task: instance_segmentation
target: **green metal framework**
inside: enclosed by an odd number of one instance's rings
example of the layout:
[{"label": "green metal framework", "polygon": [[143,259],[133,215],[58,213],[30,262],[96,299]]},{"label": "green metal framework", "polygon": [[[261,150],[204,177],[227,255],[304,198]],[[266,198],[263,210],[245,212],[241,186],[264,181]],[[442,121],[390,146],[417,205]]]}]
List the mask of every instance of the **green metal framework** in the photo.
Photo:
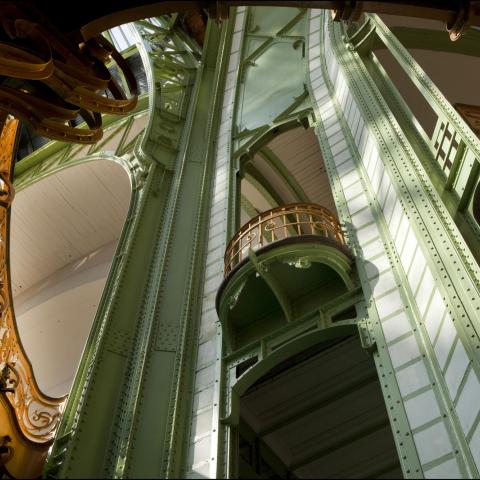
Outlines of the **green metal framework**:
[{"label": "green metal framework", "polygon": [[[468,305],[478,300],[476,281],[478,267],[424,170],[419,154],[397,122],[381,92],[366,69],[362,58],[365,54],[360,28],[352,43],[341,27],[333,27],[329,29],[332,49],[341,66],[342,74],[336,74],[336,94],[331,90],[330,95],[341,99],[339,109],[346,118],[343,128],[349,138],[350,150],[366,183],[364,189],[371,206],[371,216],[383,236],[393,274],[398,276],[398,285],[406,286],[402,303],[410,312],[412,329],[405,338],[398,337],[398,344],[416,338],[431,384],[408,396],[398,396],[397,404],[413,405],[432,390],[439,404],[437,419],[412,430],[416,449],[422,457],[422,468],[419,470],[415,452],[405,456],[404,473],[411,475],[424,471],[429,476],[444,469],[452,475],[466,475],[477,472],[472,443],[474,429],[466,418],[467,414],[465,385],[476,381],[476,376],[470,369],[476,370],[478,355],[475,350],[477,336],[471,328],[478,317]],[[399,59],[409,60],[412,76],[424,94],[430,97],[439,114],[445,116],[471,148],[475,148],[478,141],[432,83],[397,41],[392,49]],[[409,253],[404,246],[406,232],[415,241],[416,255],[425,255],[424,275],[414,287],[415,267],[407,263]],[[447,432],[452,446],[447,448],[447,439],[440,449],[445,454],[437,458],[425,454],[425,443],[430,432]],[[385,165],[383,170],[369,158],[367,145],[376,149]],[[391,206],[395,212],[401,212],[402,223],[397,231],[392,227]],[[337,165],[332,157],[331,169],[345,175],[348,169]],[[445,333],[453,321],[455,327],[438,342],[438,332],[442,329]],[[414,407],[410,407],[408,423],[413,423],[412,412]],[[362,115],[365,119],[366,129],[360,128]],[[362,31],[371,36],[371,25]],[[387,31],[374,19],[376,27]],[[469,336],[463,334],[466,328],[471,330]],[[445,362],[443,357],[445,350],[449,354]],[[396,368],[396,378],[400,378],[400,370]],[[358,150],[365,153],[365,157],[359,157]],[[360,49],[358,55],[355,50],[357,42]],[[385,348],[393,351],[393,343]],[[453,381],[453,369],[458,380]],[[463,306],[455,299],[462,298]],[[422,414],[428,418],[428,409]]]},{"label": "green metal framework", "polygon": [[[136,113],[125,119],[105,118],[105,140],[90,148],[51,143],[16,165],[16,189],[24,188],[48,175],[81,162],[100,159],[116,161],[128,170],[133,185],[131,205],[97,314],[45,472],[49,477],[131,477],[228,476],[234,473],[240,396],[261,376],[287,358],[330,338],[358,334],[364,348],[373,355],[404,475],[408,478],[452,474],[478,477],[480,458],[480,410],[467,394],[480,391],[479,333],[480,275],[475,247],[480,237],[480,229],[472,213],[473,196],[479,182],[480,142],[394,34],[375,15],[365,15],[365,22],[354,29],[332,23],[324,13],[295,8],[277,9],[272,15],[264,6],[239,10],[221,25],[209,20],[203,52],[179,27],[175,16],[137,22],[138,45],[147,73],[150,94],[140,100]],[[355,257],[355,275],[342,263],[347,292],[326,303],[320,300],[300,314],[290,306],[268,273],[268,264],[281,257],[343,263],[334,253],[309,245],[251,255],[248,263],[225,285],[218,314],[223,323],[248,278],[258,275],[268,283],[289,323],[243,340],[238,349],[230,339],[236,332],[222,331],[212,300],[223,276],[222,249],[238,228],[241,206],[252,216],[257,213],[247,198],[240,198],[240,179],[246,178],[275,205],[283,201],[251,161],[256,154],[269,164],[298,201],[308,201],[306,193],[266,145],[277,135],[297,126],[315,127],[339,215]],[[437,129],[430,140],[374,55],[377,48],[388,48],[438,115]],[[427,455],[428,435],[436,429],[449,441],[449,448]],[[420,400],[431,399],[430,409],[435,415],[422,423],[416,422]],[[130,134],[134,124],[147,116],[147,126],[141,137]],[[396,32],[413,47],[419,32]],[[336,315],[354,306],[356,317],[337,321]],[[420,280],[414,281],[415,266],[423,268]],[[119,142],[114,152],[104,149],[115,139]]]}]

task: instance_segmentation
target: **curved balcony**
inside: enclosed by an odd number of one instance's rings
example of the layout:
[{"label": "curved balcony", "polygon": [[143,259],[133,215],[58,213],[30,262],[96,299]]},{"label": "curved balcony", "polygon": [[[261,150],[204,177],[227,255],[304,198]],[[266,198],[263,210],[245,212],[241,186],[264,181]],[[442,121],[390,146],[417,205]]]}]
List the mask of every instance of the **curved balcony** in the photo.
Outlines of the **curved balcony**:
[{"label": "curved balcony", "polygon": [[337,219],[325,208],[319,205],[298,203],[279,207],[262,213],[255,217],[243,226],[232,239],[227,247],[225,255],[225,266],[224,271],[226,275],[245,259],[248,258],[249,249],[257,250],[279,241],[297,237],[314,236],[332,240],[345,247],[346,243],[341,227]]},{"label": "curved balcony", "polygon": [[225,255],[225,277],[217,295],[217,310],[224,329],[228,349],[232,351],[306,315],[354,288],[352,273],[353,256],[346,243],[342,229],[336,217],[324,207],[313,204],[292,204],[273,209],[254,217],[237,232],[228,245]]}]

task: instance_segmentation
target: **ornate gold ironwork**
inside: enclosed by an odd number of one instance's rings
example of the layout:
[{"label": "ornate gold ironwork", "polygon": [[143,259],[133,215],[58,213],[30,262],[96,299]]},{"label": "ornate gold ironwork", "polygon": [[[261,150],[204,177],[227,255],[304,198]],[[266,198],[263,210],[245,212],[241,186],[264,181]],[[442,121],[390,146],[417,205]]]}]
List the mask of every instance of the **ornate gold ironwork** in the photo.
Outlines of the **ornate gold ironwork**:
[{"label": "ornate gold ironwork", "polygon": [[[137,103],[137,87],[135,78],[127,63],[111,44],[101,35],[78,44],[51,25],[44,25],[32,18],[32,14],[22,10],[16,3],[2,2],[0,6],[1,25],[0,34],[0,75],[7,77],[0,86],[0,108],[30,124],[38,134],[53,139],[77,143],[96,143],[102,136],[102,124],[101,113],[122,114],[131,111]],[[129,99],[105,65],[111,58],[115,61],[126,79],[130,93]],[[89,128],[76,128],[72,122],[79,116],[85,120]]]},{"label": "ornate gold ironwork", "polygon": [[13,157],[15,140],[19,123],[17,119],[7,118],[3,124],[0,137],[0,356],[1,388],[0,395],[4,396],[14,413],[18,427],[23,435],[29,440],[38,444],[52,441],[66,398],[55,399],[44,395],[39,389],[36,383],[31,365],[23,349],[16,326],[11,296],[9,262],[9,227],[10,207],[14,194],[14,190],[11,180],[13,165]]},{"label": "ornate gold ironwork", "polygon": [[276,208],[260,214],[252,219],[241,228],[232,239],[227,247],[225,255],[224,271],[226,275],[245,258],[247,258],[249,249],[257,250],[269,244],[292,237],[312,235],[334,240],[345,246],[345,238],[337,218],[324,207],[313,204],[296,203]]}]

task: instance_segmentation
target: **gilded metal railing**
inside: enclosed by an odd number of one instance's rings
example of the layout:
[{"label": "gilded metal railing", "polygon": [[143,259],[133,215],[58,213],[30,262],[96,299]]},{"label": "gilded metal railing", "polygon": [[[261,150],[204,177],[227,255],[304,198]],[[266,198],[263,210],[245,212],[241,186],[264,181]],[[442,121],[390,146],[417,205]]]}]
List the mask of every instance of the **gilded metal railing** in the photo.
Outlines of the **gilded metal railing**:
[{"label": "gilded metal railing", "polygon": [[4,395],[8,402],[16,419],[16,423],[24,436],[29,440],[36,443],[46,443],[53,439],[66,398],[51,398],[43,394],[39,389],[36,383],[31,365],[23,349],[16,326],[11,296],[9,262],[9,226],[10,206],[14,193],[11,177],[13,166],[13,156],[15,139],[18,127],[18,120],[12,118],[8,119],[2,118],[0,122],[1,133],[0,138],[0,395]]},{"label": "gilded metal railing", "polygon": [[342,245],[346,244],[344,235],[337,218],[324,207],[313,204],[298,203],[279,207],[260,214],[252,219],[241,228],[232,239],[226,249],[224,270],[225,276],[240,262],[247,257],[250,249],[257,250],[269,244],[288,238],[309,235],[332,239]]}]

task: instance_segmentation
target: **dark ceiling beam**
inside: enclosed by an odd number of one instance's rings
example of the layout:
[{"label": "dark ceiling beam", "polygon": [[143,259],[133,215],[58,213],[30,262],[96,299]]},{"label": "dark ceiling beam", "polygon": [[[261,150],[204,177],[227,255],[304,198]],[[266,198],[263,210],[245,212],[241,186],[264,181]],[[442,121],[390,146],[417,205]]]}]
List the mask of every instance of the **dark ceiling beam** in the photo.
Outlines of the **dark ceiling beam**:
[{"label": "dark ceiling beam", "polygon": [[385,478],[399,478],[393,476],[392,472],[398,471],[401,475],[401,467],[399,463],[399,460],[395,452],[392,457],[382,462],[375,461],[375,467],[368,471],[362,472],[362,478],[370,478],[372,479],[384,477]]},{"label": "dark ceiling beam", "polygon": [[249,444],[252,449],[253,457],[253,465],[251,465],[253,471],[258,471],[262,460],[277,474],[279,478],[294,478],[294,477],[280,457],[276,454],[274,450],[260,438],[250,424],[243,418],[242,419],[239,426],[239,435]]},{"label": "dark ceiling beam", "polygon": [[363,0],[362,2],[354,0],[319,0],[315,1],[267,0],[234,0],[174,1],[170,0],[155,2],[144,0],[104,0],[100,2],[93,0],[83,0],[75,11],[68,14],[54,2],[45,0],[23,0],[22,4],[37,9],[45,14],[47,18],[58,20],[58,25],[63,25],[66,31],[81,30],[85,39],[98,35],[103,31],[123,23],[134,21],[144,18],[176,12],[184,12],[188,10],[208,9],[214,16],[221,17],[226,15],[230,6],[279,6],[303,8],[318,8],[338,11],[336,17],[343,20],[355,20],[362,12],[406,16],[439,20],[456,28],[464,28],[467,24],[480,26],[480,7],[477,3],[466,0],[445,0],[441,1],[423,0],[401,0],[393,1]]},{"label": "dark ceiling beam", "polygon": [[378,381],[377,372],[370,372],[366,375],[358,376],[352,381],[346,384],[340,385],[327,395],[309,402],[304,405],[299,410],[292,407],[287,415],[282,416],[265,428],[260,430],[259,436],[264,437],[273,433],[279,429],[284,428],[296,422],[305,416],[310,414],[323,408],[338,400],[367,386]]},{"label": "dark ceiling beam", "polygon": [[375,416],[374,420],[368,424],[356,428],[353,426],[344,430],[344,434],[337,440],[326,446],[318,446],[313,452],[303,455],[297,460],[291,463],[288,467],[290,471],[295,471],[321,459],[326,456],[369,435],[389,426],[389,421],[386,414],[383,416]]}]

